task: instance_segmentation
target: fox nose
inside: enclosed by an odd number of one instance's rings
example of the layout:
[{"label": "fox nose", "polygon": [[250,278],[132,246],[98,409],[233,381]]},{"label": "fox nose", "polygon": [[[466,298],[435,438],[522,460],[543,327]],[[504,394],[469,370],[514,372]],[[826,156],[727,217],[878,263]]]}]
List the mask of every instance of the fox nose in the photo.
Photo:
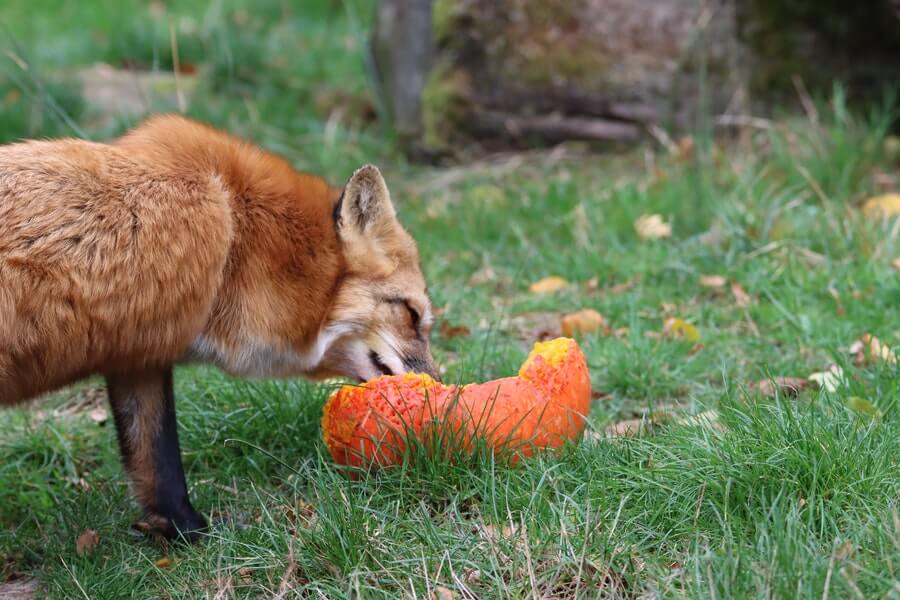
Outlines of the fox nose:
[{"label": "fox nose", "polygon": [[436,381],[440,382],[441,380],[440,376],[431,360],[418,357],[404,358],[404,365],[410,372],[427,374]]}]

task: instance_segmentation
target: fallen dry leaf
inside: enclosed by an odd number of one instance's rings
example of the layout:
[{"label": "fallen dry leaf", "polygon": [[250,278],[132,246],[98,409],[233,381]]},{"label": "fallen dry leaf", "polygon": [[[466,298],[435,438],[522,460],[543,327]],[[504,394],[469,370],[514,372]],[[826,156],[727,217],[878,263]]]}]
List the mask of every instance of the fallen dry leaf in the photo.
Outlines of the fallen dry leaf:
[{"label": "fallen dry leaf", "polygon": [[848,540],[841,544],[835,551],[835,558],[842,561],[852,557],[856,550],[855,544],[852,541]]},{"label": "fallen dry leaf", "polygon": [[95,530],[87,529],[76,539],[75,548],[76,546],[76,554],[80,557],[89,554],[99,542],[99,535]]},{"label": "fallen dry leaf", "polygon": [[882,417],[882,412],[868,400],[857,396],[850,396],[845,401],[846,405],[857,413],[876,421],[880,421]]},{"label": "fallen dry leaf", "polygon": [[34,579],[18,578],[6,581],[0,581],[0,597],[4,600],[32,600],[37,597],[38,585]]},{"label": "fallen dry leaf", "polygon": [[888,193],[869,198],[864,204],[862,210],[866,217],[871,218],[885,218],[900,215],[900,193]]},{"label": "fallen dry leaf", "polygon": [[4,97],[3,102],[5,104],[8,106],[16,103],[20,100],[22,96],[21,92],[17,89],[13,88],[8,91]]},{"label": "fallen dry leaf", "polygon": [[482,527],[484,528],[484,533],[493,539],[509,538],[517,534],[517,528],[507,523],[505,523],[500,527],[490,524],[486,524]]},{"label": "fallen dry leaf", "polygon": [[600,313],[593,309],[583,309],[576,312],[565,315],[560,319],[560,325],[563,337],[573,337],[577,334],[586,334],[598,331],[609,332],[609,328],[604,317]]},{"label": "fallen dry leaf", "polygon": [[736,305],[741,308],[747,308],[751,303],[751,298],[738,282],[733,282],[731,285],[731,289]]},{"label": "fallen dry leaf", "polygon": [[756,390],[761,394],[768,397],[775,397],[777,392],[789,396],[795,396],[810,385],[811,381],[807,379],[792,377],[777,376],[771,379],[764,379],[750,385],[750,390]]},{"label": "fallen dry leaf", "polygon": [[639,573],[643,572],[646,568],[646,562],[640,556],[636,554],[632,554],[630,557],[632,564],[633,564],[635,573]]},{"label": "fallen dry leaf", "polygon": [[617,284],[611,287],[606,290],[608,294],[615,295],[623,293],[631,289],[637,285],[641,277],[637,276],[625,282]]},{"label": "fallen dry leaf", "polygon": [[93,409],[89,412],[89,416],[91,420],[95,423],[99,425],[103,425],[108,419],[108,413],[106,409],[102,407],[98,407]]},{"label": "fallen dry leaf", "polygon": [[293,505],[288,505],[284,507],[286,517],[291,524],[299,524],[304,527],[308,528],[314,524],[318,517],[316,509],[314,505],[308,502],[303,497],[298,497]]},{"label": "fallen dry leaf", "polygon": [[463,325],[451,326],[448,321],[444,320],[441,324],[439,331],[441,337],[448,339],[459,337],[469,336],[471,332],[469,328]]},{"label": "fallen dry leaf", "polygon": [[[663,408],[650,412],[646,412],[640,417],[625,420],[608,425],[604,431],[604,437],[625,437],[637,434],[649,433],[653,432],[654,427],[667,424],[675,423],[676,420],[670,408]],[[594,439],[601,437],[595,432],[591,432]]]},{"label": "fallen dry leaf", "polygon": [[592,247],[591,236],[591,222],[588,216],[588,212],[583,202],[579,202],[571,212],[572,222],[571,228],[575,238],[576,244],[579,248],[588,248]]},{"label": "fallen dry leaf", "polygon": [[676,158],[680,161],[685,162],[690,161],[694,155],[695,142],[692,136],[682,136],[677,142],[675,149]]},{"label": "fallen dry leaf", "polygon": [[816,383],[820,388],[828,392],[832,393],[836,392],[841,385],[846,382],[842,369],[839,365],[831,364],[825,371],[813,373],[807,379]]},{"label": "fallen dry leaf", "polygon": [[648,431],[653,426],[651,421],[641,418],[633,418],[609,425],[605,428],[604,433],[606,437],[625,437],[630,436]]},{"label": "fallen dry leaf", "polygon": [[698,239],[704,245],[712,247],[717,247],[721,246],[725,238],[725,235],[720,226],[714,225],[708,230],[700,235]]},{"label": "fallen dry leaf", "polygon": [[568,281],[561,277],[555,276],[549,276],[535,282],[529,286],[529,291],[534,294],[547,294],[556,292],[568,286]]},{"label": "fallen dry leaf", "polygon": [[844,316],[846,312],[842,301],[839,292],[833,286],[829,286],[826,291],[830,294],[835,301],[836,306],[835,311],[838,316]]},{"label": "fallen dry leaf", "polygon": [[509,320],[507,330],[513,333],[520,339],[530,344],[536,341],[544,341],[561,336],[559,314],[552,312],[532,312],[513,316]]},{"label": "fallen dry leaf", "polygon": [[892,365],[897,363],[897,359],[896,355],[890,347],[884,344],[876,337],[867,333],[849,347],[849,353],[854,356],[854,364],[859,365],[876,363],[882,361]]},{"label": "fallen dry leaf", "polygon": [[605,398],[610,396],[610,394],[601,390],[591,389],[591,400],[597,400]]},{"label": "fallen dry leaf", "polygon": [[173,564],[173,560],[167,557],[163,557],[163,558],[156,560],[154,564],[157,568],[164,569],[170,569]]},{"label": "fallen dry leaf", "polygon": [[897,188],[900,183],[900,173],[898,171],[896,176],[891,172],[876,168],[874,168],[871,174],[876,187],[883,193],[889,192]]},{"label": "fallen dry leaf", "polygon": [[505,522],[502,526],[491,524],[483,523],[478,527],[478,532],[482,538],[490,542],[492,545],[501,540],[513,541],[514,550],[521,550],[526,540],[521,528]]},{"label": "fallen dry leaf", "polygon": [[700,275],[699,282],[700,286],[710,288],[723,288],[728,281],[722,276],[718,275]]},{"label": "fallen dry leaf", "polygon": [[452,600],[456,597],[452,591],[448,588],[444,586],[436,586],[432,594],[432,600]]},{"label": "fallen dry leaf", "polygon": [[672,230],[671,224],[664,222],[662,216],[658,214],[641,215],[634,223],[635,230],[640,238],[644,240],[661,239],[671,236]]},{"label": "fallen dry leaf", "polygon": [[39,421],[52,415],[54,418],[66,418],[81,415],[86,413],[89,414],[96,408],[104,408],[107,401],[107,396],[105,388],[91,388],[83,389],[73,394],[70,399],[60,406],[39,416]]},{"label": "fallen dry leaf", "polygon": [[900,136],[896,135],[890,135],[885,137],[883,145],[885,154],[888,160],[900,166]]},{"label": "fallen dry leaf", "polygon": [[679,418],[675,422],[680,425],[687,426],[694,426],[705,427],[715,431],[722,432],[727,431],[727,427],[719,421],[719,413],[714,409],[707,410],[692,416]]},{"label": "fallen dry leaf", "polygon": [[481,285],[495,281],[497,278],[496,272],[489,266],[485,266],[472,274],[468,281],[468,285]]},{"label": "fallen dry leaf", "polygon": [[684,339],[691,342],[699,342],[701,336],[699,330],[693,325],[679,318],[672,317],[667,319],[664,323],[663,331],[663,335],[674,338]]}]

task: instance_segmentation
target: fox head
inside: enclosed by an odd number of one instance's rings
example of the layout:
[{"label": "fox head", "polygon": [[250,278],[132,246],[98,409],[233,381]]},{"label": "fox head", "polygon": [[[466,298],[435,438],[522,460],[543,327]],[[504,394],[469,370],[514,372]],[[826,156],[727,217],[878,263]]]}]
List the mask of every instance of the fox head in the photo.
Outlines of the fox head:
[{"label": "fox head", "polygon": [[429,334],[434,321],[415,241],[399,223],[384,179],[376,166],[366,165],[357,170],[350,178],[334,208],[334,220],[344,257],[345,271],[338,288],[322,335],[332,338],[312,377],[340,375],[363,381],[382,375],[394,375],[409,372],[422,372],[438,378],[429,347]]}]

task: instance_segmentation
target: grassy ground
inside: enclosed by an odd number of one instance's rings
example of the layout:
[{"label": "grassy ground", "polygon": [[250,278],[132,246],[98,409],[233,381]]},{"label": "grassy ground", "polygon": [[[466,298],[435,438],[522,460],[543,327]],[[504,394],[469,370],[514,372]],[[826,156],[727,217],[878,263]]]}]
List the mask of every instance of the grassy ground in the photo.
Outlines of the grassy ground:
[{"label": "grassy ground", "polygon": [[[99,424],[97,381],[0,415],[0,580],[28,576],[53,598],[268,597],[279,593],[317,597],[661,597],[900,598],[900,376],[897,365],[881,359],[854,361],[846,349],[866,331],[895,347],[900,344],[900,276],[890,263],[900,256],[897,222],[866,218],[858,207],[869,194],[898,188],[898,165],[885,152],[886,111],[848,115],[839,96],[820,104],[817,119],[787,119],[723,145],[699,134],[691,151],[636,150],[615,157],[582,154],[576,149],[499,158],[468,167],[431,170],[409,167],[392,151],[388,135],[365,119],[368,94],[362,52],[363,3],[310,2],[304,11],[281,2],[174,2],[167,11],[152,3],[63,3],[34,0],[5,3],[0,12],[7,58],[0,68],[0,135],[6,140],[29,135],[72,134],[63,112],[87,135],[101,139],[130,124],[128,119],[102,125],[66,83],[74,67],[100,60],[171,66],[168,19],[177,27],[181,59],[208,66],[189,112],[282,152],[297,165],[340,181],[364,160],[384,164],[403,220],[418,239],[435,304],[448,324],[470,329],[456,338],[435,332],[436,355],[452,381],[491,378],[513,372],[535,338],[556,326],[560,314],[587,307],[601,311],[617,334],[582,337],[598,397],[585,441],[561,454],[509,469],[482,457],[455,464],[419,458],[406,468],[349,482],[334,470],[322,449],[318,421],[328,388],[297,382],[240,382],[206,369],[182,370],[177,379],[182,444],[194,503],[217,523],[208,541],[195,547],[167,547],[128,531],[138,511],[129,501],[110,422]],[[839,363],[847,379],[832,391],[807,388],[798,397],[767,397],[748,384],[779,375],[803,377]],[[635,437],[606,436],[606,426],[663,410],[673,416]],[[634,231],[635,218],[657,212],[673,225],[671,237],[644,241]],[[699,343],[661,336],[665,320],[674,316],[697,326]],[[552,274],[572,282],[554,295],[531,295],[527,285]],[[80,557],[75,540],[91,528],[100,542]],[[717,420],[715,427],[677,420],[700,412]],[[703,275],[721,275],[724,286],[700,286]]]}]

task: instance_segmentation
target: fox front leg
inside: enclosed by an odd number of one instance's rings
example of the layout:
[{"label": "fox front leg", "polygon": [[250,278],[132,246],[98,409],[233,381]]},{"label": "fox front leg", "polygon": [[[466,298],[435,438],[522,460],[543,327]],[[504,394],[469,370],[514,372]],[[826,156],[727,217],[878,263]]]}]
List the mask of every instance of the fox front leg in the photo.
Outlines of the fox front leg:
[{"label": "fox front leg", "polygon": [[207,525],[206,519],[192,507],[189,498],[181,458],[176,422],[172,374],[172,367],[163,369],[111,375],[106,376],[108,393],[115,421],[123,464],[131,480],[138,500],[146,512],[144,519],[151,531],[172,539],[182,536],[191,541],[196,540]]}]

